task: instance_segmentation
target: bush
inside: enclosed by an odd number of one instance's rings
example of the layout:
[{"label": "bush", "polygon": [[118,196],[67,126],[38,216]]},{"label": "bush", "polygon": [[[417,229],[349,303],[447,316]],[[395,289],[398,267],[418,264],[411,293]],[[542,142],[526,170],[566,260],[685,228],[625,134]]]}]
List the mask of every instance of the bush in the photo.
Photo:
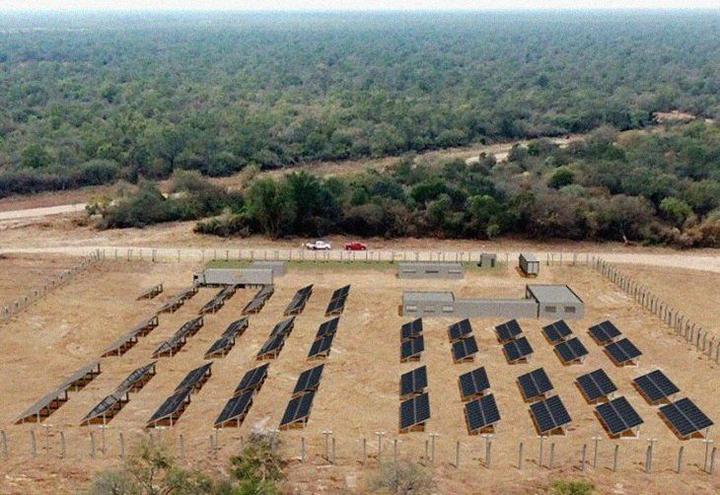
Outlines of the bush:
[{"label": "bush", "polygon": [[594,491],[594,485],[588,481],[580,480],[556,480],[550,485],[550,489],[549,491],[550,495],[591,495]]},{"label": "bush", "polygon": [[429,470],[423,466],[417,463],[406,461],[399,461],[396,463],[386,462],[381,464],[378,471],[370,479],[369,486],[371,490],[400,495],[421,495],[433,493],[435,486],[432,476]]},{"label": "bush", "polygon": [[277,439],[271,434],[253,432],[247,441],[241,454],[231,459],[233,477],[250,486],[262,487],[271,482],[282,480],[284,463],[277,453]]}]

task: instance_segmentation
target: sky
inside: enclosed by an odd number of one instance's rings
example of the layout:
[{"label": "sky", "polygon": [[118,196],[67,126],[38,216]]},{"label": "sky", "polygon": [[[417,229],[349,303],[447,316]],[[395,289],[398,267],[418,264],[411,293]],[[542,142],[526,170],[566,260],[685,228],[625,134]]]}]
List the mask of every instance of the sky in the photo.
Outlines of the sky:
[{"label": "sky", "polygon": [[91,10],[247,10],[251,11],[356,10],[502,10],[525,9],[715,9],[720,9],[720,0],[0,0],[0,11],[55,10],[66,11]]}]

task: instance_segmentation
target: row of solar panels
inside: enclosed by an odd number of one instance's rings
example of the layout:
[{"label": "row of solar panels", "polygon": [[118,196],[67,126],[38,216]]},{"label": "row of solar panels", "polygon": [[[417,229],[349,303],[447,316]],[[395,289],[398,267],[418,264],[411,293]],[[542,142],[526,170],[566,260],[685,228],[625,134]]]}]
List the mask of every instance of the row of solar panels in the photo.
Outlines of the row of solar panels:
[{"label": "row of solar panels", "polygon": [[228,300],[236,293],[237,287],[233,285],[234,286],[228,286],[219,291],[213,298],[204,305],[202,307],[199,311],[199,315],[204,315],[210,313],[214,313],[220,310],[224,305],[227,300]]},{"label": "row of solar panels", "polygon": [[183,290],[164,304],[158,311],[158,313],[174,313],[178,309],[183,306],[186,301],[190,299],[198,293],[198,287],[193,285],[193,286]]},{"label": "row of solar panels", "polygon": [[257,292],[253,298],[243,309],[242,314],[246,315],[259,313],[266,303],[274,293],[274,285],[265,285]]},{"label": "row of solar panels", "polygon": [[191,395],[200,390],[211,375],[211,367],[213,363],[209,362],[189,372],[185,377],[178,385],[173,392],[160,406],[151,417],[147,423],[147,427],[172,426],[182,414],[191,400]]},{"label": "row of solar panels", "polygon": [[469,361],[473,360],[475,355],[479,350],[475,338],[472,334],[472,327],[468,319],[464,319],[448,327],[448,334],[451,345],[451,351],[454,363]]},{"label": "row of solar panels", "polygon": [[313,288],[312,284],[298,290],[290,302],[287,306],[284,312],[284,316],[299,315],[303,311],[305,307],[307,302],[312,294]]},{"label": "row of solar panels", "polygon": [[351,286],[347,285],[338,289],[333,292],[326,310],[326,316],[333,316],[342,314]]},{"label": "row of solar panels", "polygon": [[204,326],[204,319],[201,315],[184,323],[171,337],[160,344],[153,353],[153,358],[157,358],[163,356],[169,356],[171,357],[179,351],[186,343],[188,338],[193,336]]},{"label": "row of solar panels", "polygon": [[417,319],[401,325],[401,335],[400,358],[400,362],[416,361],[420,359],[420,355],[424,350],[423,324],[421,319]]}]

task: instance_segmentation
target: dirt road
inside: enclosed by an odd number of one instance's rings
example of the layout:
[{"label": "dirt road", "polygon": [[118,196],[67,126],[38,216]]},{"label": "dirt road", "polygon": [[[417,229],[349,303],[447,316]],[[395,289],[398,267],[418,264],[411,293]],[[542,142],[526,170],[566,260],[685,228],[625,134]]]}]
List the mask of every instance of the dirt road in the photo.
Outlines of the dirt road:
[{"label": "dirt road", "polygon": [[46,207],[23,209],[7,211],[0,211],[0,222],[11,220],[18,220],[23,219],[38,218],[56,215],[81,212],[85,209],[86,203],[75,203],[73,204],[68,204]]}]

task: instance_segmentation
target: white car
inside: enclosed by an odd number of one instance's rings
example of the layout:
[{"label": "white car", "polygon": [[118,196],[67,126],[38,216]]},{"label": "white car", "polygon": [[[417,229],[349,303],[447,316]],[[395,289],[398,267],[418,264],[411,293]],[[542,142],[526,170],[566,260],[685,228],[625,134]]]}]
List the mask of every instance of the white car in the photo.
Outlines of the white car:
[{"label": "white car", "polygon": [[305,248],[309,250],[331,250],[332,248],[331,244],[326,241],[320,240],[316,240],[309,242],[305,243]]}]

